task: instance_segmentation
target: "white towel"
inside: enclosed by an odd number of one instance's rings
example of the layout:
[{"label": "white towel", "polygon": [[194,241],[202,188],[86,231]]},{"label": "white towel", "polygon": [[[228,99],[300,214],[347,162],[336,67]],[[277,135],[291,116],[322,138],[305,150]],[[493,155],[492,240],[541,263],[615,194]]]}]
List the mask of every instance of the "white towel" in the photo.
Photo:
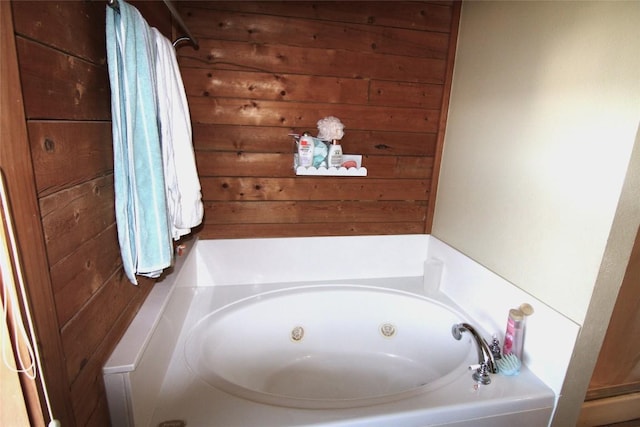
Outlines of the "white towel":
[{"label": "white towel", "polygon": [[175,240],[189,233],[190,229],[200,224],[203,217],[203,205],[201,199],[201,188],[197,172],[192,142],[192,131],[187,100],[173,45],[157,29],[153,28],[157,50],[156,63],[156,74],[159,122],[161,139],[168,214],[172,235]]}]

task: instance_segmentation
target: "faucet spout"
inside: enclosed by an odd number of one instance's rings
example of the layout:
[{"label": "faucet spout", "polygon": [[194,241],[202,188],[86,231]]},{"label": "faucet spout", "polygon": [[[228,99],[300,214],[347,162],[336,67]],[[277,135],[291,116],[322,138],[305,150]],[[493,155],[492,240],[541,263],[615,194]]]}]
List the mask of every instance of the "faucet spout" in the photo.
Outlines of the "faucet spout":
[{"label": "faucet spout", "polygon": [[475,342],[478,355],[478,362],[479,366],[473,376],[474,379],[484,384],[489,384],[491,380],[490,381],[489,373],[498,373],[497,365],[494,358],[493,353],[485,339],[479,334],[475,328],[467,323],[459,323],[452,326],[452,334],[455,339],[460,340],[462,337],[462,333],[466,331],[470,333]]}]

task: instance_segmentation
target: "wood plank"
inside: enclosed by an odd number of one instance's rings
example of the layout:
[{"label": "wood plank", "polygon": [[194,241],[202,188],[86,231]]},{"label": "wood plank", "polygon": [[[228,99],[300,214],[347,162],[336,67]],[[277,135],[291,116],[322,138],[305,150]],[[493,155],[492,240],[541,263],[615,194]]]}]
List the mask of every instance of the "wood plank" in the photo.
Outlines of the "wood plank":
[{"label": "wood plank", "polygon": [[188,19],[190,14],[196,15],[197,11],[192,12],[185,8],[213,8],[217,10],[229,10],[277,16],[298,17],[331,21],[346,22],[366,24],[370,26],[383,26],[403,28],[411,28],[428,31],[449,32],[451,17],[451,1],[439,2],[346,2],[327,1],[317,2],[294,1],[250,2],[203,2],[191,1],[179,3],[181,10],[185,11],[185,19]]},{"label": "wood plank", "polygon": [[[221,40],[276,44],[327,49],[341,49],[358,53],[363,52],[444,59],[447,53],[448,43],[448,34],[440,32],[431,32],[423,30],[356,23],[283,16],[266,15],[200,8],[185,8],[185,21],[192,31],[200,37]],[[354,9],[358,9],[363,5],[350,5]]]},{"label": "wood plank", "polygon": [[[76,357],[82,357],[83,367],[71,385],[70,393],[78,426],[90,426],[108,424],[108,417],[97,422],[96,420],[101,414],[100,406],[104,406],[104,388],[102,372],[102,367],[110,355],[138,310],[140,306],[152,288],[154,281],[147,278],[141,277],[138,286],[131,285],[124,274],[116,273],[112,288],[116,288],[115,292],[125,295],[130,299],[126,300],[120,298],[116,301],[111,299],[105,303],[121,303],[119,311],[112,310],[108,313],[110,318],[114,314],[118,316],[113,321],[112,326],[103,337],[95,351],[91,352],[76,346],[75,351],[79,352]],[[94,316],[100,315],[100,311],[86,317],[95,331],[96,320]],[[104,324],[104,331],[109,326]],[[99,322],[105,323],[98,317]],[[79,314],[81,318],[85,314]]]},{"label": "wood plank", "polygon": [[387,80],[441,84],[444,80],[446,61],[439,59],[386,54],[382,55],[352,52],[339,49],[314,49],[314,48],[201,39],[199,51],[180,51],[180,65],[184,68],[197,68],[237,70],[255,70],[270,73],[309,74],[338,77]]},{"label": "wood plank", "polygon": [[61,52],[32,41],[21,38],[16,38],[17,47],[20,63],[20,69],[26,114],[28,119],[103,120],[110,120],[110,92],[106,67],[97,66],[84,60],[69,56]]},{"label": "wood plank", "polygon": [[245,98],[280,101],[295,101],[337,103],[364,104],[368,102],[369,82],[362,79],[271,73],[252,72],[199,68],[185,68],[181,71],[187,95],[192,96]]},{"label": "wood plank", "polygon": [[[11,3],[0,0],[0,76],[2,76],[2,87],[0,94],[0,164],[7,182],[7,190],[11,205],[15,230],[28,296],[33,309],[32,314],[43,364],[43,373],[48,387],[50,402],[57,417],[63,425],[71,427],[75,425],[70,401],[68,397],[68,387],[63,352],[55,310],[55,305],[50,280],[42,226],[38,213],[38,205],[25,118],[23,97],[21,89],[21,78],[17,56],[11,7]],[[46,413],[46,406],[39,396],[27,394],[28,407],[40,407],[40,411],[30,410],[31,416],[37,419],[36,414],[40,412]]]},{"label": "wood plank", "polygon": [[[293,169],[293,153],[285,154],[261,153],[196,151],[196,162],[200,177],[218,176],[229,177],[251,176],[256,177],[294,177],[295,173]],[[363,166],[367,167],[369,178],[427,179],[431,178],[433,163],[433,158],[428,157],[392,156],[365,156],[362,161]],[[318,176],[316,177],[300,177],[296,179],[305,179],[309,181],[323,182],[326,177]]]},{"label": "wood plank", "polygon": [[[623,381],[619,382],[612,382],[601,387],[591,386],[591,384],[585,396],[585,401],[590,401],[609,398],[634,393],[640,393],[640,381]],[[630,355],[635,356],[635,353],[629,353]]]},{"label": "wood plank", "polygon": [[254,176],[289,177],[295,175],[293,168],[293,154],[251,153],[246,153],[242,152],[232,153],[228,152],[196,151],[195,155],[198,171],[201,178],[207,176]]},{"label": "wood plank", "polygon": [[310,186],[310,180],[295,178],[273,178],[259,177],[255,178],[215,177],[206,177],[201,179],[203,199],[209,201],[253,201],[266,200],[273,201],[296,200],[415,200],[427,201],[430,182],[427,180],[390,180],[359,178],[346,178],[325,177],[322,181],[314,180]]},{"label": "wood plank", "polygon": [[396,82],[372,80],[369,95],[370,101],[370,105],[378,105],[404,107],[432,109],[439,110],[442,106],[443,86],[441,85],[418,83]]},{"label": "wood plank", "polygon": [[399,157],[387,156],[365,156],[362,163],[367,167],[368,173],[368,177],[375,178],[394,178],[403,179],[407,178],[420,179],[431,179],[433,172],[433,158],[429,157],[415,157],[403,156]]},{"label": "wood plank", "polygon": [[51,278],[56,304],[56,309],[59,323],[63,326],[70,320],[91,297],[122,265],[118,241],[116,225],[113,224],[93,238],[80,245],[75,251],[55,264],[51,266]]},{"label": "wood plank", "polygon": [[348,201],[341,202],[327,201],[265,201],[243,202],[213,202],[205,201],[205,224],[245,224],[326,223],[328,218],[333,222],[356,222],[360,223],[369,222],[415,222],[424,221],[426,213],[426,202],[385,201],[358,202]]},{"label": "wood plank", "polygon": [[74,252],[80,245],[94,237],[113,224],[115,220],[115,207],[113,181],[113,176],[106,176],[84,183],[72,188],[55,193],[40,200],[40,206],[49,262],[52,265]]},{"label": "wood plank", "polygon": [[[202,151],[210,150],[244,152],[281,153],[295,153],[295,146],[292,138],[287,134],[292,133],[300,134],[306,130],[317,136],[317,128],[304,129],[275,127],[193,123],[193,143],[195,148]],[[431,156],[435,155],[436,139],[436,133],[400,132],[391,132],[368,130],[357,130],[346,128],[344,137],[341,142],[345,153],[360,154],[381,154],[399,156]]]},{"label": "wood plank", "polygon": [[12,2],[16,33],[32,40],[41,40],[47,45],[77,57],[85,59],[96,64],[106,64],[105,32],[95,30],[104,27],[105,17],[105,2],[78,2],[61,7],[59,2],[49,1],[21,1]]},{"label": "wood plank", "polygon": [[[113,150],[111,140],[111,122],[43,121],[32,121],[28,124],[31,149],[34,165],[35,178],[39,196],[45,196],[60,190],[112,172],[113,168]],[[74,158],[73,167],[69,167],[69,158]]]},{"label": "wood plank", "polygon": [[635,393],[614,397],[585,402],[582,407],[576,427],[583,427],[602,426],[609,424],[627,421],[627,420],[640,419],[640,393]]},{"label": "wood plank", "polygon": [[[112,427],[110,420],[110,416],[107,398],[104,385],[102,380],[102,384],[97,387],[98,391],[96,406],[88,419],[86,423],[87,426],[96,427]],[[101,375],[99,379],[102,379]]]},{"label": "wood plank", "polygon": [[436,133],[422,132],[361,130],[345,129],[345,135],[341,141],[345,153],[370,155],[409,156],[420,156],[431,157],[435,155],[436,141]]},{"label": "wood plank", "polygon": [[[172,18],[169,9],[161,2],[145,0],[133,0],[128,2],[138,9],[138,10],[147,22],[149,26],[159,29],[161,33],[171,40],[174,40],[175,36],[173,33]],[[97,3],[102,3],[101,1]]]},{"label": "wood plank", "polygon": [[407,131],[431,133],[437,131],[441,111],[412,108],[390,107],[314,103],[266,101],[247,99],[196,97],[188,97],[192,120],[197,123],[203,123],[260,126],[279,126],[290,128],[315,129],[319,119],[329,116],[339,117],[346,129],[374,130],[379,131]]},{"label": "wood plank", "polygon": [[440,109],[442,100],[443,86],[436,84],[414,83],[409,82],[369,81],[357,79],[301,75],[279,74],[192,68],[185,68],[182,73],[187,94],[191,96],[245,98],[281,101],[294,101],[373,105],[379,105],[412,108]]},{"label": "wood plank", "polygon": [[[100,360],[104,361],[109,356],[96,351],[102,342],[107,338],[121,316],[123,310],[140,290],[129,282],[121,268],[111,276],[107,281],[61,330],[61,336],[66,358],[68,379],[71,385],[80,372],[94,355]],[[77,403],[74,403],[74,408],[77,408]],[[114,307],[121,308],[114,311]],[[120,336],[121,330],[116,333]]]},{"label": "wood plank", "polygon": [[296,150],[294,140],[288,134],[295,130],[281,127],[255,126],[197,123],[193,124],[193,145],[196,150],[207,151],[211,150],[224,151],[270,153],[292,153]]},{"label": "wood plank", "polygon": [[372,235],[385,235],[418,234],[424,233],[424,222],[390,222],[364,223],[363,222],[338,222],[305,224],[301,223],[285,224],[206,224],[199,234],[199,238],[208,239],[240,238],[271,237],[292,237],[325,236]]}]

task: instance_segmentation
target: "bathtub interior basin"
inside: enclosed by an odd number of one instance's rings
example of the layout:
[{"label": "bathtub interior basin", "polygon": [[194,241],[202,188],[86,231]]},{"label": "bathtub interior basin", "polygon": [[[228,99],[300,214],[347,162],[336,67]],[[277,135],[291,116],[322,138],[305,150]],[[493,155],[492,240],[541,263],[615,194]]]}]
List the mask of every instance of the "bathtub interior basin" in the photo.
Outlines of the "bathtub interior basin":
[{"label": "bathtub interior basin", "polygon": [[466,320],[461,313],[437,301],[418,295],[391,289],[352,285],[319,285],[294,288],[264,293],[240,300],[206,315],[190,329],[184,348],[187,366],[203,381],[209,385],[241,398],[273,405],[300,408],[344,408],[373,405],[408,398],[443,385],[462,375],[468,375],[468,365],[475,362],[476,352],[468,335],[458,342],[451,336],[451,325]]}]

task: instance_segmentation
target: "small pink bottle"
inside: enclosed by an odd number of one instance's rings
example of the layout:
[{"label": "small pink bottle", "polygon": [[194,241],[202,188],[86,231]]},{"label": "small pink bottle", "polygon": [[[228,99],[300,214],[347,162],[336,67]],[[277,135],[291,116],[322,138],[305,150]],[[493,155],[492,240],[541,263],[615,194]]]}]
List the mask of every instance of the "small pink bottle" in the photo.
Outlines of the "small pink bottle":
[{"label": "small pink bottle", "polygon": [[523,337],[524,327],[524,314],[518,309],[511,309],[509,312],[503,347],[503,355],[513,354],[518,357],[518,359],[522,360]]},{"label": "small pink bottle", "polygon": [[526,303],[522,303],[518,309],[511,309],[509,312],[503,347],[503,355],[514,354],[521,362],[523,355],[523,349],[525,329],[525,323],[526,317],[532,315],[534,311],[532,306]]}]

